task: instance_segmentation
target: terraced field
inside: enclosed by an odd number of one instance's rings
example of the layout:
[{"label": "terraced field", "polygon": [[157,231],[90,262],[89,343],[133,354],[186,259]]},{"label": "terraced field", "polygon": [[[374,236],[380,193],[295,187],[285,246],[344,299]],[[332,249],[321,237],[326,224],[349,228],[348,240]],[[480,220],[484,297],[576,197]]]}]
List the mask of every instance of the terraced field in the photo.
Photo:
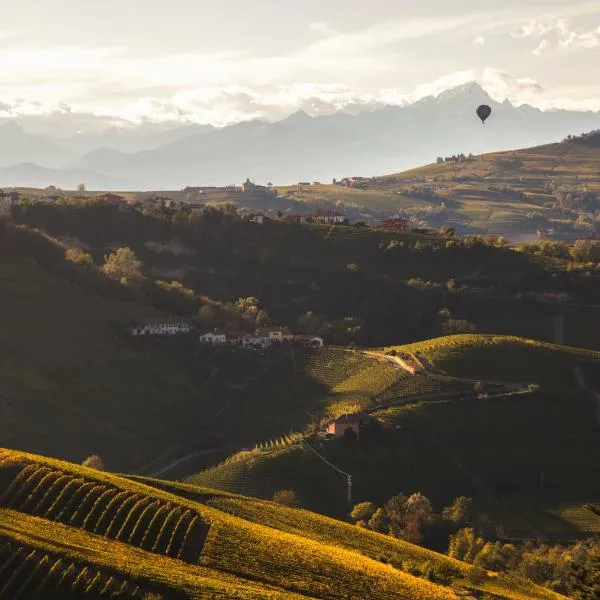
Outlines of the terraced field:
[{"label": "terraced field", "polygon": [[197,562],[208,532],[208,524],[192,511],[176,504],[159,500],[112,485],[101,483],[94,479],[79,476],[33,462],[22,466],[3,471],[6,478],[12,470],[13,478],[0,497],[0,507],[40,517],[80,529],[153,552],[193,563]]},{"label": "terraced field", "polygon": [[47,596],[61,597],[67,600],[71,598],[105,598],[141,599],[145,595],[143,589],[129,580],[111,575],[110,572],[64,558],[57,554],[47,552],[18,544],[6,537],[0,536],[0,598],[4,599],[43,598]]},{"label": "terraced field", "polygon": [[[180,493],[176,487],[168,491],[109,474],[25,453],[0,451],[2,506],[0,510],[0,599],[5,600],[20,598],[80,598],[123,597],[140,598],[153,591],[176,600],[187,598],[353,598],[422,600],[456,600],[456,589],[486,589],[501,598],[557,600],[562,597],[527,584],[490,574],[477,584],[470,581],[471,566],[405,543],[350,527],[309,513],[258,502],[246,505],[241,499],[222,497],[223,504],[206,500],[207,491]],[[453,587],[446,587],[405,572],[412,560],[442,567]],[[172,541],[187,527],[179,526],[185,513],[201,522],[202,539],[193,544],[182,535],[180,544]],[[396,556],[396,565],[386,564],[375,554],[380,543],[383,555]],[[175,548],[195,548],[193,553],[176,557]]]}]

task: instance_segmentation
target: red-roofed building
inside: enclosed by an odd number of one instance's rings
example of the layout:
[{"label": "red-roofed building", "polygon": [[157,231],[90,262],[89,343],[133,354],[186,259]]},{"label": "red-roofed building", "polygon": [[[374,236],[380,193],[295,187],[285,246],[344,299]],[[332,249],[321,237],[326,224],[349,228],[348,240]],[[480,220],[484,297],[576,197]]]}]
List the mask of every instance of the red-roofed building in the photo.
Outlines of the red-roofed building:
[{"label": "red-roofed building", "polygon": [[410,222],[408,219],[400,218],[388,218],[383,223],[381,227],[389,231],[395,231],[402,232],[407,231],[410,224]]}]

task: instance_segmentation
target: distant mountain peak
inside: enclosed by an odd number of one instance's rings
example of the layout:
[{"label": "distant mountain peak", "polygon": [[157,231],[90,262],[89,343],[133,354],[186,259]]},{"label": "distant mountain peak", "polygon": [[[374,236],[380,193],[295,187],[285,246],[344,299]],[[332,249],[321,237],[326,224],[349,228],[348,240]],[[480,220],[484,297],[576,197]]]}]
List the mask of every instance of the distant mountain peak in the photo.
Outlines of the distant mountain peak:
[{"label": "distant mountain peak", "polygon": [[24,132],[22,127],[12,120],[10,120],[0,126],[0,134],[14,136],[19,135],[23,135]]},{"label": "distant mountain peak", "polygon": [[446,90],[437,96],[437,100],[446,100],[461,97],[472,98],[478,102],[493,103],[495,102],[493,100],[481,85],[475,81],[473,81],[462,85]]},{"label": "distant mountain peak", "polygon": [[285,122],[304,122],[313,119],[308,113],[303,110],[298,110],[283,120]]}]

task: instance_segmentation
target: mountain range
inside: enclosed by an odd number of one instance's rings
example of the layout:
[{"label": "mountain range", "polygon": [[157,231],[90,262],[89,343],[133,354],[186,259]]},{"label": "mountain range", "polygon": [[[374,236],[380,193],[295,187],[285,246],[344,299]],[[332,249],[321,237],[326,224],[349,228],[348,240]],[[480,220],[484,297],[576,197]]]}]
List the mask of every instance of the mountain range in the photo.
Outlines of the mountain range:
[{"label": "mountain range", "polygon": [[[387,106],[354,114],[343,112],[313,117],[300,111],[278,122],[252,120],[219,128],[189,123],[151,124],[123,127],[101,119],[89,118],[80,123],[73,114],[46,116],[42,124],[34,120],[8,121],[0,127],[0,186],[49,185],[71,188],[80,183],[103,189],[178,189],[188,185],[224,185],[239,182],[248,177],[259,183],[293,183],[304,180],[329,181],[334,177],[367,176],[399,171],[435,161],[436,157],[462,152],[475,154],[541,144],[573,134],[600,127],[600,113],[561,110],[545,111],[526,105],[516,106],[507,101],[496,103],[478,83],[469,83],[405,106]],[[483,126],[474,112],[479,103],[492,107],[492,116]],[[83,127],[75,132],[73,122]]]}]

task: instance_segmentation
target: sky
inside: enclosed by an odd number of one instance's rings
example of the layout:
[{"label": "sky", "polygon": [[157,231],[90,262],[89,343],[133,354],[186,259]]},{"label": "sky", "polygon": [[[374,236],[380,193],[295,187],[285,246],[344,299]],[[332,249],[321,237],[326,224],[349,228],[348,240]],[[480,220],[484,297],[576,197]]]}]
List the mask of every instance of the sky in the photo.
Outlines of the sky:
[{"label": "sky", "polygon": [[300,109],[314,115],[343,109],[350,112],[388,104],[405,104],[471,81],[478,81],[494,99],[552,109],[600,110],[600,1],[510,0],[491,2],[468,0],[302,0],[210,0],[21,0],[5,4],[0,25],[0,117],[61,112],[85,113],[133,120],[148,119],[156,121],[184,120],[219,125],[255,118],[278,120]]}]

